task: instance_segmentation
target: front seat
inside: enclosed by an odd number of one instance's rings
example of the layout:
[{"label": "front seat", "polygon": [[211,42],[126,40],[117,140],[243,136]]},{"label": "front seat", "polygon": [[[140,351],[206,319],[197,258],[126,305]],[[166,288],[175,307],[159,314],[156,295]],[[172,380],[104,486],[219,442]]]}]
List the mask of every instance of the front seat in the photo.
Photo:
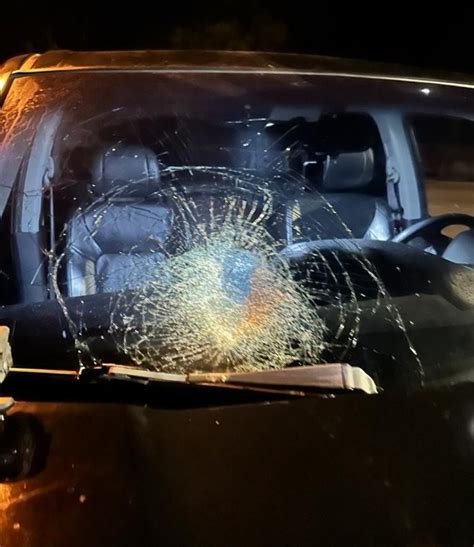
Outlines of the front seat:
[{"label": "front seat", "polygon": [[363,151],[342,153],[335,155],[328,155],[325,162],[319,190],[296,200],[292,207],[297,207],[292,217],[299,218],[295,226],[297,232],[302,238],[311,240],[324,239],[357,238],[388,240],[392,235],[392,227],[388,202],[367,189],[374,184],[374,156],[372,148]]},{"label": "front seat", "polygon": [[160,189],[160,170],[155,154],[149,149],[139,146],[123,145],[109,148],[100,153],[93,162],[90,189],[92,204],[79,210],[69,223],[66,252],[67,266],[67,287],[69,296],[76,296],[112,292],[137,286],[153,277],[157,263],[164,259],[163,246],[172,228],[173,212],[155,195]]}]

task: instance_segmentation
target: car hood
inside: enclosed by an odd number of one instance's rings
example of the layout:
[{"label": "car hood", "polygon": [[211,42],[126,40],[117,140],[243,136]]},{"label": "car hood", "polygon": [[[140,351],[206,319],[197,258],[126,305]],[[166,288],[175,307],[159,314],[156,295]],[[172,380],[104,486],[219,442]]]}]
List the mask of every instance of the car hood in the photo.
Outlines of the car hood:
[{"label": "car hood", "polygon": [[7,418],[27,413],[40,423],[45,437],[43,464],[31,478],[0,484],[0,534],[2,547],[30,545],[68,546],[193,545],[314,545],[318,543],[337,545],[418,545],[463,544],[474,538],[474,384],[405,396],[398,395],[317,397],[216,407],[173,410],[133,404],[71,402],[65,403],[17,402]]}]

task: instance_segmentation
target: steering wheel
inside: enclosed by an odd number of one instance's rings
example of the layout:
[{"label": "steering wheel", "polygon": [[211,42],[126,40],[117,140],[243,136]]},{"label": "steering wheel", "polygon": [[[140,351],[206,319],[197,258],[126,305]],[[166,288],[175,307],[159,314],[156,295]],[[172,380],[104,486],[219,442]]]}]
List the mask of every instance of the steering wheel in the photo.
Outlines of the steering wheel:
[{"label": "steering wheel", "polygon": [[421,220],[403,230],[392,238],[391,241],[398,243],[407,243],[415,238],[422,237],[429,239],[439,235],[442,230],[448,226],[453,225],[462,225],[470,228],[474,228],[474,217],[468,214],[456,213],[449,213]]}]

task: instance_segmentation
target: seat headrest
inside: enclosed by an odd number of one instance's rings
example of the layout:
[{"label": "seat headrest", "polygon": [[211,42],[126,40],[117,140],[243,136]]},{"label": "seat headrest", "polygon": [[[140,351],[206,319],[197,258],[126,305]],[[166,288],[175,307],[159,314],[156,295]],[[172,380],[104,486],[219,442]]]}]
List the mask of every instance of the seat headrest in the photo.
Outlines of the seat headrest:
[{"label": "seat headrest", "polygon": [[368,148],[367,150],[359,152],[347,152],[336,155],[329,155],[326,160],[323,172],[322,186],[325,191],[341,191],[359,188],[363,187],[371,183],[374,177],[374,154],[372,148]]},{"label": "seat headrest", "polygon": [[95,195],[100,196],[116,193],[116,197],[144,197],[160,188],[160,173],[158,161],[153,151],[145,147],[134,145],[116,145],[105,150],[96,157],[92,167],[92,190]]}]

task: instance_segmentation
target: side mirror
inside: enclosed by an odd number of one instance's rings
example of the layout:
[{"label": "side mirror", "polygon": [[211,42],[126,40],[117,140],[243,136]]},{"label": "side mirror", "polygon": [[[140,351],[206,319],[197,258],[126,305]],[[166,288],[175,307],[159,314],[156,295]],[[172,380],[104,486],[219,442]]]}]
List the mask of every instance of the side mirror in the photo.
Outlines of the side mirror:
[{"label": "side mirror", "polygon": [[48,442],[44,429],[39,421],[31,414],[17,412],[7,416],[6,411],[13,406],[14,402],[12,398],[0,398],[0,482],[11,482],[23,479],[41,470],[45,462]]}]

